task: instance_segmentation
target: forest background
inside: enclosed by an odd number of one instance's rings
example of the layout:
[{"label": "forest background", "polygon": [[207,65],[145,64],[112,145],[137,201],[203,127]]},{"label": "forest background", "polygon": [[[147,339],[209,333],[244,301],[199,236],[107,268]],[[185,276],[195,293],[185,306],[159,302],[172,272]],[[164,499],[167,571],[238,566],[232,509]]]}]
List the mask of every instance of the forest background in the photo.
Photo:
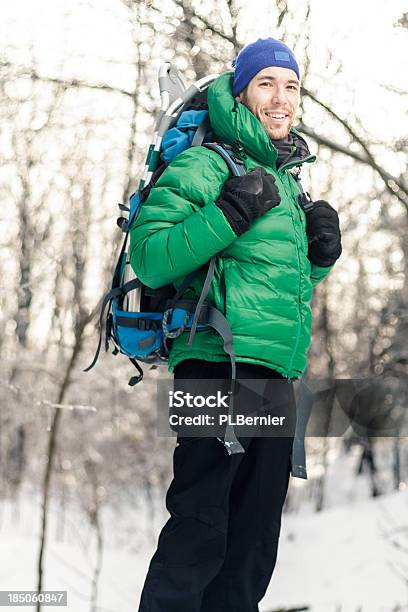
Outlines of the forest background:
[{"label": "forest background", "polygon": [[[311,378],[386,380],[365,402],[402,424],[407,407],[408,337],[408,183],[406,175],[408,152],[408,15],[405,2],[296,0],[229,0],[198,2],[191,0],[81,0],[56,2],[16,0],[3,6],[0,28],[0,229],[0,272],[2,280],[0,327],[0,480],[3,508],[31,507],[37,545],[32,568],[32,588],[46,588],[47,548],[51,532],[48,519],[54,507],[67,514],[76,512],[88,526],[96,548],[87,609],[98,609],[98,585],[107,534],[104,512],[121,517],[122,533],[135,543],[154,542],[165,515],[162,501],[171,476],[171,454],[175,440],[156,437],[154,401],[156,382],[166,371],[149,371],[141,387],[127,387],[131,367],[126,360],[104,354],[95,370],[84,374],[97,342],[97,315],[101,296],[108,287],[121,235],[116,225],[117,202],[126,202],[140,178],[159,103],[157,75],[161,62],[174,62],[189,83],[205,75],[228,70],[240,47],[260,37],[274,36],[293,48],[302,72],[302,101],[297,125],[319,162],[301,172],[304,185],[315,199],[327,199],[340,213],[344,253],[329,278],[316,289],[313,302],[314,326],[308,373]],[[309,480],[291,482],[285,513],[319,512],[351,501],[355,489],[372,498],[405,493],[408,476],[408,440],[396,435],[367,437],[350,427],[344,436],[307,438]],[[395,551],[407,546],[408,522],[388,536]],[[329,477],[342,462],[353,466],[343,481]],[[406,565],[389,568],[407,589]],[[124,510],[130,507],[141,511],[143,526]]]}]

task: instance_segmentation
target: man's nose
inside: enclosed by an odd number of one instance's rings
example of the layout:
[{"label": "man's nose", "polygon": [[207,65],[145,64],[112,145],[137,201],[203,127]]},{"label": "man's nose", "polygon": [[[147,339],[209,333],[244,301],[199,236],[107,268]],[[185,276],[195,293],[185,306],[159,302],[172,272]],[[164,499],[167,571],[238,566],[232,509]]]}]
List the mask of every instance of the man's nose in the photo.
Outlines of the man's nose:
[{"label": "man's nose", "polygon": [[283,86],[282,86],[277,85],[274,89],[272,93],[272,100],[274,104],[280,104],[286,102],[286,92]]}]

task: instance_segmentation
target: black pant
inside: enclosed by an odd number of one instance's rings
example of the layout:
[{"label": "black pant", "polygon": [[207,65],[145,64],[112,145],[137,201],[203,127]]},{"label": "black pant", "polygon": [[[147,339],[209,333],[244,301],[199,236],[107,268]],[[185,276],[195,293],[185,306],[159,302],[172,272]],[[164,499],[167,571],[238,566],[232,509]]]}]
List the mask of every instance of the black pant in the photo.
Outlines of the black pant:
[{"label": "black pant", "polygon": [[[214,437],[179,437],[173,460],[174,477],[166,494],[166,506],[171,516],[160,533],[157,549],[151,561],[140,601],[139,612],[259,612],[258,604],[266,592],[275,566],[281,522],[282,509],[287,492],[291,465],[292,437],[251,437],[239,438],[246,452],[229,456],[221,443]],[[186,360],[175,367],[175,389],[179,380],[190,379],[194,394],[200,392],[200,379],[208,390],[208,380],[229,378],[229,363],[214,363],[198,360]],[[237,362],[237,379],[283,379],[280,375],[269,368]],[[292,383],[281,380],[278,388],[284,388],[290,410],[295,410]],[[273,385],[268,384],[270,400],[274,394]]]}]

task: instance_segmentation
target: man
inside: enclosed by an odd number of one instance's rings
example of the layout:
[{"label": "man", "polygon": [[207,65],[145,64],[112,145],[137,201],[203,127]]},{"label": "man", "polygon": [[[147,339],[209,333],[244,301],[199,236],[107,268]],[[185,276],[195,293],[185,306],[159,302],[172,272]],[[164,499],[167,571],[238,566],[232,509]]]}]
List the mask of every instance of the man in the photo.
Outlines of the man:
[{"label": "man", "polygon": [[[216,141],[230,144],[246,166],[247,175],[232,178],[225,163],[214,151],[196,146],[179,155],[158,180],[142,209],[131,235],[131,263],[140,279],[153,289],[173,282],[177,287],[185,277],[217,254],[214,278],[207,299],[225,314],[232,331],[237,363],[237,378],[267,382],[265,393],[273,411],[284,409],[289,417],[294,414],[292,380],[302,375],[310,342],[312,288],[328,274],[342,250],[337,213],[327,202],[317,201],[306,214],[299,203],[300,186],[289,170],[315,160],[305,142],[292,127],[300,100],[300,70],[291,49],[270,37],[247,46],[238,55],[233,76],[227,72],[214,81],[208,91],[209,117]],[[256,612],[270,581],[276,560],[282,510],[290,477],[293,437],[240,437],[245,452],[229,455],[216,437],[179,437],[174,456],[174,477],[165,499],[171,516],[161,532],[143,590],[139,612]],[[185,332],[173,341],[168,367],[175,373],[175,386],[205,395],[213,379],[229,379],[229,360],[220,337],[210,329],[198,332],[191,347]],[[184,297],[198,298],[205,278],[205,270],[196,277]],[[236,410],[247,410],[254,397],[244,391],[239,394]]]}]

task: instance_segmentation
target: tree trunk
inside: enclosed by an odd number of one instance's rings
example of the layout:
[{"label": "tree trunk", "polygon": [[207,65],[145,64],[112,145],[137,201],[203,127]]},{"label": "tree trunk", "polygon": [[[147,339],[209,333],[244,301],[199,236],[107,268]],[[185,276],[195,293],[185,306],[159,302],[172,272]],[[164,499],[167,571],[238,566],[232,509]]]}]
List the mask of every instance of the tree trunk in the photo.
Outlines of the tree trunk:
[{"label": "tree trunk", "polygon": [[[50,488],[53,465],[57,447],[58,433],[62,414],[60,408],[54,408],[48,441],[47,456],[47,463],[43,479],[42,492],[41,526],[40,545],[37,566],[37,593],[43,589],[43,565],[48,533],[48,511],[50,499]],[[72,373],[75,366],[81,350],[84,338],[84,330],[89,321],[95,316],[96,309],[88,316],[83,318],[76,331],[75,343],[61,384],[56,403],[59,404],[63,403],[66,393],[71,382]],[[39,601],[36,608],[37,612],[41,612],[42,607]]]}]

